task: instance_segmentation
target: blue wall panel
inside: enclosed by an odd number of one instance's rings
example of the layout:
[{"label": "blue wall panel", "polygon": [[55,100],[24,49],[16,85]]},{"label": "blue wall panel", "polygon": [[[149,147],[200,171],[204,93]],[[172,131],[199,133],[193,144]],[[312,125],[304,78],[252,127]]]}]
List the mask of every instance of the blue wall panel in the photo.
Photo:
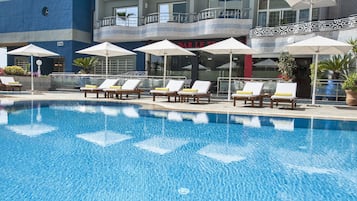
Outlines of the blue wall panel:
[{"label": "blue wall panel", "polygon": [[[92,32],[92,16],[94,8],[94,0],[65,0],[61,1],[55,0],[9,0],[11,1],[0,2],[0,33],[13,32],[22,32],[43,30],[66,29],[74,28],[88,32]],[[42,12],[44,7],[48,7],[48,15],[44,16]]]}]

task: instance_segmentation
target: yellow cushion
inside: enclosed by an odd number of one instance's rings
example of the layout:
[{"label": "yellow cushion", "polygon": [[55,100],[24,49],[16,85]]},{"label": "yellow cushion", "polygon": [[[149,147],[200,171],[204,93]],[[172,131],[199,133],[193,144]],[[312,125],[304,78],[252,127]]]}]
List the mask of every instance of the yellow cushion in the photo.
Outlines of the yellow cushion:
[{"label": "yellow cushion", "polygon": [[13,81],[15,82],[8,82],[8,84],[21,84],[17,81]]},{"label": "yellow cushion", "polygon": [[155,90],[164,91],[169,91],[169,88],[155,88]]},{"label": "yellow cushion", "polygon": [[251,91],[236,91],[236,94],[242,94],[247,95],[251,95],[254,93]]},{"label": "yellow cushion", "polygon": [[110,86],[110,89],[121,89],[123,87],[121,86]]},{"label": "yellow cushion", "polygon": [[277,96],[292,96],[292,93],[288,93],[278,92],[273,95]]},{"label": "yellow cushion", "polygon": [[85,85],[85,88],[97,88],[97,86],[95,85]]},{"label": "yellow cushion", "polygon": [[187,88],[185,89],[181,90],[184,92],[198,92],[198,89]]}]

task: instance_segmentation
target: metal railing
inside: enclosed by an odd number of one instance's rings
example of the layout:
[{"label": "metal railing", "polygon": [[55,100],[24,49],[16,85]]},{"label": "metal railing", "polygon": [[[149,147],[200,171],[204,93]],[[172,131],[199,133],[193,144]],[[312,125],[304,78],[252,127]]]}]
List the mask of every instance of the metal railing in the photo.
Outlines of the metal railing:
[{"label": "metal railing", "polygon": [[109,16],[97,21],[97,28],[108,26],[141,26],[146,24],[155,23],[165,23],[169,22],[176,23],[191,23],[203,20],[212,19],[222,18],[241,19],[248,19],[249,15],[250,9],[240,10],[242,9],[233,9],[213,8],[203,10],[198,13],[152,13],[146,16],[140,17],[129,16],[127,17]]},{"label": "metal railing", "polygon": [[298,23],[294,23],[272,27],[256,27],[250,31],[250,38],[259,37],[283,36],[287,35],[304,34],[314,32],[321,32],[334,31],[343,29],[356,28],[357,26],[357,16],[350,16],[350,17],[338,19],[330,20],[317,21]]},{"label": "metal railing", "polygon": [[[99,86],[107,77],[104,75],[95,75],[83,74],[59,73],[55,73],[50,75],[51,79],[51,90],[71,90],[78,89],[88,84],[95,85]],[[110,78],[119,79],[118,84],[119,85],[123,84],[127,79],[140,79],[141,81],[139,87],[144,90],[148,90],[152,89],[156,87],[163,87],[163,77],[161,76],[134,75],[127,74],[129,75],[108,75],[107,79]],[[187,78],[184,76],[166,76],[166,82],[171,79],[176,79],[185,80],[185,84],[189,84]]]}]

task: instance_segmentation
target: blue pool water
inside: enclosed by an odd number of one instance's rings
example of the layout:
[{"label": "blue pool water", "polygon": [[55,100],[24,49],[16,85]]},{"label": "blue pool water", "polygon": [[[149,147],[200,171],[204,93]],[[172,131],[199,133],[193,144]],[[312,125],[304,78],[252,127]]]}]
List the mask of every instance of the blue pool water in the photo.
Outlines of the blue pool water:
[{"label": "blue pool water", "polygon": [[347,200],[357,200],[357,122],[313,119],[301,119],[218,114],[144,110],[135,105],[83,102],[53,102],[23,102],[2,106],[0,112],[0,200],[62,200],[192,200]]}]

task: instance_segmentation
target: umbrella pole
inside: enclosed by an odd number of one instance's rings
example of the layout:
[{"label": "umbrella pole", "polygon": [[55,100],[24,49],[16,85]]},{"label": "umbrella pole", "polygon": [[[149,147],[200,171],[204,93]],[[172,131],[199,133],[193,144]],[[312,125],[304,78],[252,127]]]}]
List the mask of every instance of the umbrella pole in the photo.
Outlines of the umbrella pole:
[{"label": "umbrella pole", "polygon": [[165,52],[164,57],[164,65],[163,80],[163,87],[165,87],[166,75],[166,65],[167,59],[167,55]]},{"label": "umbrella pole", "polygon": [[106,59],[105,63],[106,61],[106,80],[108,77],[108,56],[105,57]]},{"label": "umbrella pole", "polygon": [[315,64],[314,68],[315,66],[314,73],[313,87],[312,98],[312,105],[315,105],[315,101],[316,89],[317,73],[318,65],[318,59],[319,57],[318,52],[315,56]]},{"label": "umbrella pole", "polygon": [[230,53],[230,57],[229,72],[228,87],[228,95],[227,100],[230,101],[231,91],[231,84],[232,68],[232,52]]},{"label": "umbrella pole", "polygon": [[31,55],[31,66],[30,64],[31,68],[30,69],[31,73],[30,71],[31,75],[31,92],[33,95],[34,89],[34,84],[33,69],[33,55]]}]

